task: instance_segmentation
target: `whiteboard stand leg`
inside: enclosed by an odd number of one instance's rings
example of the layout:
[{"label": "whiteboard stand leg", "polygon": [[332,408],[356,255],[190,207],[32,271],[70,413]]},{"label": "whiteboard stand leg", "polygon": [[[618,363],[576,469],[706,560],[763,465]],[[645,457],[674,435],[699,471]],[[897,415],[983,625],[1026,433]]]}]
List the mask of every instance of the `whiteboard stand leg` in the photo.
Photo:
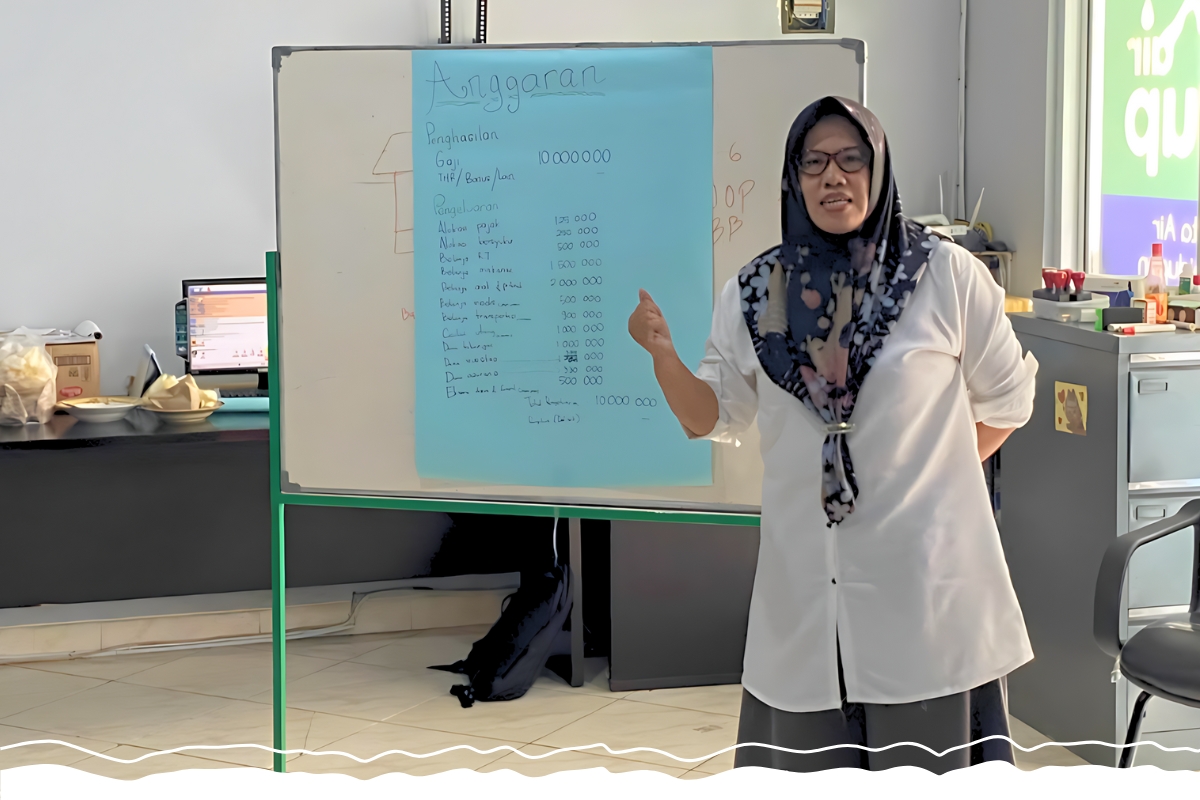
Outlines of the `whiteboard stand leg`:
[{"label": "whiteboard stand leg", "polygon": [[572,582],[571,641],[571,673],[570,686],[579,688],[584,682],[584,627],[582,611],[581,570],[581,519],[571,518],[569,522],[569,564]]},{"label": "whiteboard stand leg", "polygon": [[[284,518],[285,504],[275,501],[272,510],[272,621],[273,749],[286,750],[286,582],[284,543],[285,539]],[[286,755],[276,751],[273,755],[273,772],[286,772]]]}]

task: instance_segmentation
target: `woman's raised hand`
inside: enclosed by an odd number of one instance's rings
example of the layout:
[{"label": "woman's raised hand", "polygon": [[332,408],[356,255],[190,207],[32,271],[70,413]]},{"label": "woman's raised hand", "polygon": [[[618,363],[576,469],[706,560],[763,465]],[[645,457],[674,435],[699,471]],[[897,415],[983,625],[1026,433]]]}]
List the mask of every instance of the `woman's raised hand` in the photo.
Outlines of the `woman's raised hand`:
[{"label": "woman's raised hand", "polygon": [[675,353],[668,326],[659,307],[644,289],[639,289],[640,303],[629,318],[628,329],[633,339],[653,356],[658,357]]}]

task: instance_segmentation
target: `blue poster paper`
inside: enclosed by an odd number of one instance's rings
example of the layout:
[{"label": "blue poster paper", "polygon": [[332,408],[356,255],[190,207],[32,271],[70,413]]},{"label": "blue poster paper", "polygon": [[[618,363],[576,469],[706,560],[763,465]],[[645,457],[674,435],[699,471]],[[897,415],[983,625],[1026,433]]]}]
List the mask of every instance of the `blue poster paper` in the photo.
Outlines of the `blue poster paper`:
[{"label": "blue poster paper", "polygon": [[711,47],[417,52],[413,52],[413,122],[416,363],[416,461],[420,477],[529,486],[587,487],[712,484],[711,443],[687,440],[657,385],[650,358],[628,334],[627,321],[645,287],[662,308],[684,363],[698,364],[712,317],[712,59]]}]

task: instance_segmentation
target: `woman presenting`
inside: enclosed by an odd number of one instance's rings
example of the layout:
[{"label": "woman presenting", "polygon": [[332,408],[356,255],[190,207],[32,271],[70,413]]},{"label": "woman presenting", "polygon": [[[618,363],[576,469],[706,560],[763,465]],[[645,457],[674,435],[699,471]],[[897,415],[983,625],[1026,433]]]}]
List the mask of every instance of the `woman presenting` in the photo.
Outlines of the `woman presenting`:
[{"label": "woman presenting", "polygon": [[[1009,735],[1005,676],[1033,657],[992,512],[981,463],[1031,415],[1037,362],[1023,353],[1004,312],[1004,292],[969,252],[903,217],[883,128],[871,111],[848,99],[827,97],[803,110],[787,138],[781,200],[783,243],[757,257],[726,285],[716,305],[705,358],[694,375],[677,356],[663,314],[646,291],[629,321],[630,334],[650,353],[665,397],[689,437],[728,441],[758,418],[764,469],[760,548],[746,644],[738,742],[805,751],[847,743],[873,748],[913,741],[939,752],[992,735]],[[734,764],[804,771],[844,767],[879,769],[911,764],[939,773],[987,760],[1013,761],[1011,744],[1000,738],[938,756],[904,744],[876,754],[848,746],[805,755],[759,746],[739,747]]]}]

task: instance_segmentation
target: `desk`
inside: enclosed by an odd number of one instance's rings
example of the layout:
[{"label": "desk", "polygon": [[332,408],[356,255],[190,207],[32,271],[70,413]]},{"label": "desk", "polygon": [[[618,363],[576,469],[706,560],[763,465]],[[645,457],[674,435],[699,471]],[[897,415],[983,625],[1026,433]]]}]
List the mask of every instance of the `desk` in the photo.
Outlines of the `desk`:
[{"label": "desk", "polygon": [[117,445],[190,443],[225,441],[252,441],[267,442],[269,438],[268,416],[264,414],[242,413],[215,413],[203,423],[184,426],[169,426],[148,412],[135,410],[125,420],[103,424],[83,423],[68,415],[58,413],[46,425],[0,426],[0,450],[56,450]]},{"label": "desk", "polygon": [[[124,421],[102,425],[87,424],[60,414],[44,426],[0,427],[0,540],[5,556],[0,561],[0,608],[258,590],[270,588],[270,520],[268,416],[264,414],[216,413],[202,424],[169,427],[147,412],[136,412]],[[293,543],[289,567],[293,587],[422,577],[449,524],[444,515],[420,513],[393,514],[334,509],[292,509],[288,522]]]}]

